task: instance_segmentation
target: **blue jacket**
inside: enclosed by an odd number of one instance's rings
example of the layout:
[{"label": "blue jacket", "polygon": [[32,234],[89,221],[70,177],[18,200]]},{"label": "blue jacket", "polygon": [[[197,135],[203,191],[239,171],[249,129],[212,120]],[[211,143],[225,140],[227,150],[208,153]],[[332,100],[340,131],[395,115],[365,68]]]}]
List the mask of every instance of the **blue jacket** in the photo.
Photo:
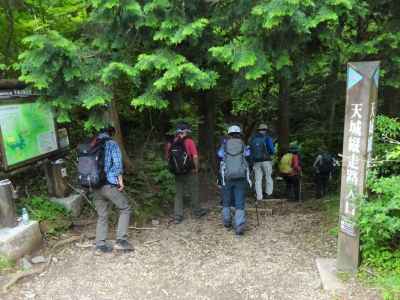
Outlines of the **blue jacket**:
[{"label": "blue jacket", "polygon": [[[268,135],[265,135],[265,143],[267,150],[270,155],[274,155],[275,153],[275,149],[272,138]],[[264,137],[264,135],[260,133],[256,133],[253,137],[252,140],[257,137]]]},{"label": "blue jacket", "polygon": [[[110,184],[118,185],[118,176],[123,174],[123,164],[122,155],[118,144],[113,140],[108,140],[105,144],[105,158],[104,169],[107,179]],[[104,133],[98,134],[98,138],[102,139],[111,137],[108,134]]]}]

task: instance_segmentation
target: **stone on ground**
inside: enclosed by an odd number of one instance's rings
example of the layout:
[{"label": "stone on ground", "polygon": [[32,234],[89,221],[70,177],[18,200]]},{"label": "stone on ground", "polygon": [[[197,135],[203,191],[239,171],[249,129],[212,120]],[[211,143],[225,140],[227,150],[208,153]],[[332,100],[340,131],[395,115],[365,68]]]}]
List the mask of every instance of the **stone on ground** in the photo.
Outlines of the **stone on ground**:
[{"label": "stone on ground", "polygon": [[27,225],[21,224],[13,228],[6,228],[0,229],[0,255],[1,255],[9,259],[15,260],[20,258],[26,255],[31,253],[36,250],[41,246],[42,242],[42,235],[39,228],[39,223],[36,221],[30,221]]},{"label": "stone on ground", "polygon": [[320,276],[324,290],[331,291],[341,291],[345,289],[345,284],[338,278],[337,274],[336,259],[318,258],[317,257],[316,262],[317,266]]},{"label": "stone on ground", "polygon": [[35,256],[37,257],[33,257],[31,260],[32,263],[35,264],[46,263],[47,261],[45,257],[41,256]]},{"label": "stone on ground", "polygon": [[61,205],[67,209],[67,211],[69,211],[73,217],[77,217],[80,215],[83,203],[83,196],[80,194],[73,194],[69,196],[62,198],[58,198],[54,197],[50,198],[50,201],[57,203]]},{"label": "stone on ground", "polygon": [[32,265],[29,261],[27,257],[23,257],[20,262],[20,265],[23,270],[31,270],[33,266]]}]

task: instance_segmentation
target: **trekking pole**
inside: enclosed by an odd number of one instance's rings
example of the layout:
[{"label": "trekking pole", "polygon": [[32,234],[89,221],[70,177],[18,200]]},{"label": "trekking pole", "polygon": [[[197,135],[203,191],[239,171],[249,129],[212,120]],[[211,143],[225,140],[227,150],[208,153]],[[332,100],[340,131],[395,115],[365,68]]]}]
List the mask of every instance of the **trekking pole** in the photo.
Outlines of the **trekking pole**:
[{"label": "trekking pole", "polygon": [[257,226],[260,226],[259,216],[258,207],[258,201],[259,200],[255,199],[255,205],[257,220]]},{"label": "trekking pole", "polygon": [[[254,183],[250,185],[252,192],[253,190],[253,196],[255,193],[255,205],[257,221],[257,226],[260,226],[259,216],[258,207],[258,202],[256,194],[255,185],[255,179],[254,182]],[[254,171],[251,172],[253,176],[252,177],[254,178]],[[251,182],[251,180],[249,177],[249,182]]]},{"label": "trekking pole", "polygon": [[299,178],[299,202],[303,202],[302,199],[303,199],[302,194],[302,174],[300,171]]}]

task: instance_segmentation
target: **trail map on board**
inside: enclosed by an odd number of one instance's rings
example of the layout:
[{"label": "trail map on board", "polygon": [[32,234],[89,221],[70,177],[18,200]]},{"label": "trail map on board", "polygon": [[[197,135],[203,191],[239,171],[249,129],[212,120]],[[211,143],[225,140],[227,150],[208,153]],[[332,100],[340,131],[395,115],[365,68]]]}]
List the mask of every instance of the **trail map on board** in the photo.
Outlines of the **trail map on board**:
[{"label": "trail map on board", "polygon": [[8,167],[25,161],[51,152],[58,149],[55,129],[54,118],[51,110],[38,103],[24,103],[20,104],[0,105],[0,125],[5,154]]}]

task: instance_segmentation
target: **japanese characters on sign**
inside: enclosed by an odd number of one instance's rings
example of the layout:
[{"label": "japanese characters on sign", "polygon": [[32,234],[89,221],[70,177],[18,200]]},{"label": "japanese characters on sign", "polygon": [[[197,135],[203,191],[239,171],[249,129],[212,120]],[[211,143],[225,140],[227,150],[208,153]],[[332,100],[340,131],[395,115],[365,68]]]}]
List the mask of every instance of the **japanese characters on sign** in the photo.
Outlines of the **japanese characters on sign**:
[{"label": "japanese characters on sign", "polygon": [[367,154],[368,158],[367,163],[367,165],[368,169],[371,165],[372,161],[373,139],[374,129],[375,124],[374,123],[376,115],[376,102],[372,102],[371,105],[370,109],[369,128],[368,137]]},{"label": "japanese characters on sign", "polygon": [[361,144],[363,120],[363,104],[361,103],[351,104],[351,115],[349,125],[348,144],[348,161],[345,180],[348,187],[349,192],[346,193],[344,209],[344,212],[346,215],[354,217],[356,212],[357,185],[359,185],[361,162],[362,162],[361,149]]}]

